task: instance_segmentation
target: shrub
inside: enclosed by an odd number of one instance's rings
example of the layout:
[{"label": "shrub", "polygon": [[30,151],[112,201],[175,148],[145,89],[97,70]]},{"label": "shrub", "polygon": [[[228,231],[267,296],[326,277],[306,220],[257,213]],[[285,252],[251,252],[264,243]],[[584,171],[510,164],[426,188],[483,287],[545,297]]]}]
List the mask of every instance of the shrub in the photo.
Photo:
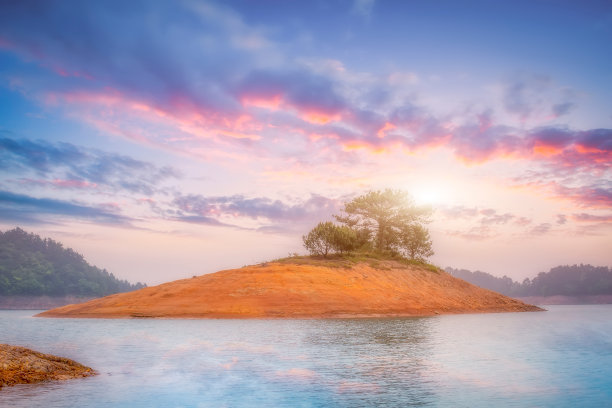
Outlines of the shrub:
[{"label": "shrub", "polygon": [[334,238],[336,226],[331,222],[320,222],[316,227],[311,230],[308,234],[302,237],[303,239],[304,245],[311,255],[320,255],[327,257],[328,253],[332,250],[334,243]]}]

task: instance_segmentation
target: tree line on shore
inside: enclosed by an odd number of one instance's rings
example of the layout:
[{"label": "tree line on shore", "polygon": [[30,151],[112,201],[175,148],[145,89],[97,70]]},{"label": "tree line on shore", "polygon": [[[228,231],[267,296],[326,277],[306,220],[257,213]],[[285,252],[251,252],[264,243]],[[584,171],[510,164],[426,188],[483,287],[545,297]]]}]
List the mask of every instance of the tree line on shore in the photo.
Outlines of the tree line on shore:
[{"label": "tree line on shore", "polygon": [[329,221],[319,223],[307,234],[302,237],[304,245],[311,255],[327,257],[331,253],[344,254],[358,252],[374,252],[397,256],[402,256],[413,260],[424,261],[433,254],[432,243],[429,233],[424,224],[430,221],[432,210],[429,206],[417,206],[409,195],[404,191],[387,189],[383,191],[372,191],[357,197],[346,203],[341,214],[333,215],[337,223]]},{"label": "tree line on shore", "polygon": [[612,268],[601,266],[596,266],[581,264],[579,265],[563,265],[552,268],[547,272],[541,272],[532,279],[527,278],[520,282],[515,281],[507,276],[497,277],[481,271],[471,271],[463,269],[446,268],[446,271],[454,276],[476,285],[512,297],[549,296],[559,295],[568,296],[603,295],[612,294]]},{"label": "tree line on shore", "polygon": [[95,267],[86,262],[82,255],[69,248],[64,248],[62,244],[48,238],[44,239],[35,234],[28,233],[19,228],[0,233],[0,295],[9,295],[60,296],[71,295],[91,297],[98,297],[120,292],[130,291],[144,287],[142,283],[131,284],[125,280],[120,280],[106,270]]}]

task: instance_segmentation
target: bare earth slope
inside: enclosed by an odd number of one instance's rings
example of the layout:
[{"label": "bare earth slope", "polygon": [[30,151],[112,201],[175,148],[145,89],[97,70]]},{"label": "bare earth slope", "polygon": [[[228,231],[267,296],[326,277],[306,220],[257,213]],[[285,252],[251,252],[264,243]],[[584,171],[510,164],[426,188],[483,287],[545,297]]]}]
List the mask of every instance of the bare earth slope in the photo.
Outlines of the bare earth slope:
[{"label": "bare earth slope", "polygon": [[5,385],[11,386],[16,384],[33,383],[50,380],[62,380],[74,378],[86,377],[96,375],[95,371],[72,360],[47,354],[40,353],[23,347],[13,346],[5,344],[0,344],[0,389]]},{"label": "bare earth slope", "polygon": [[384,261],[375,268],[363,262],[349,267],[332,267],[283,263],[270,263],[229,270],[171,282],[127,293],[117,294],[79,304],[66,306],[44,312],[38,315],[48,317],[89,317],[112,318],[147,317],[188,318],[256,318],[275,317],[290,318],[396,316],[413,316],[456,313],[537,311],[542,309],[469,284],[440,270],[435,272],[418,266],[409,266],[393,261]]}]

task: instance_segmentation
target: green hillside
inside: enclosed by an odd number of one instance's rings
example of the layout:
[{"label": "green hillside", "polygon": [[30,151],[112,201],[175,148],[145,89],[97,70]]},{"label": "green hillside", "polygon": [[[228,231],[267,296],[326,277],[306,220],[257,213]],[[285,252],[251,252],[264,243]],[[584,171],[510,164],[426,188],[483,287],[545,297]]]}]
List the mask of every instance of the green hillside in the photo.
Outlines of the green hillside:
[{"label": "green hillside", "polygon": [[120,292],[126,292],[144,287],[143,283],[131,284],[124,280],[119,280],[112,274],[87,263],[82,255],[69,248],[64,248],[62,244],[51,239],[44,239],[35,234],[28,233],[19,228],[0,233],[0,295],[64,296],[69,295],[88,297],[98,297]]}]

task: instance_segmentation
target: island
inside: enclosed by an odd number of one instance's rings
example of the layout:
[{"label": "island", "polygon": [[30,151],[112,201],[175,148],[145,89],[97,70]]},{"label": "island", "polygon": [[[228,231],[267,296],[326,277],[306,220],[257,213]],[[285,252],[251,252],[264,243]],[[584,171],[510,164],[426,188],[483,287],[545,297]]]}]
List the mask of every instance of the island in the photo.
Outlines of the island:
[{"label": "island", "polygon": [[102,318],[348,318],[418,316],[465,313],[539,311],[543,309],[470,284],[428,264],[399,259],[356,258],[344,257],[328,259],[317,257],[298,256],[270,262],[183,279],[126,293],[115,294],[83,303],[56,308],[36,315],[43,317]]},{"label": "island", "polygon": [[433,209],[416,205],[405,191],[387,189],[383,191],[371,191],[346,203],[342,212],[333,216],[337,222],[321,221],[301,239],[310,256],[296,255],[270,262],[183,279],[126,293],[115,294],[79,304],[63,306],[38,314],[43,317],[156,318],[349,318],[415,316],[461,313],[538,311],[543,309],[468,283],[425,261],[433,253],[431,237],[424,224],[428,222]]},{"label": "island", "polygon": [[5,344],[0,344],[0,389],[4,386],[12,386],[18,384],[26,384],[54,380],[62,380],[92,376],[98,373],[91,368],[87,367],[69,359],[48,354],[45,354],[22,347]]}]

